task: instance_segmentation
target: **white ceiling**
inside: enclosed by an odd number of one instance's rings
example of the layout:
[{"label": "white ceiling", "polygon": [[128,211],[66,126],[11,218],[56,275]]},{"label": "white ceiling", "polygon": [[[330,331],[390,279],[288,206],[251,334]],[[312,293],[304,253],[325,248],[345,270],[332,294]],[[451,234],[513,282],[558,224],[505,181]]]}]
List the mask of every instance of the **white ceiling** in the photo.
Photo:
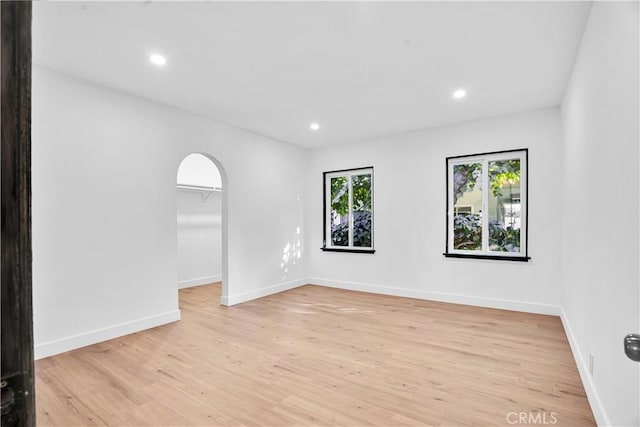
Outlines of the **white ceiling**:
[{"label": "white ceiling", "polygon": [[[557,105],[560,103],[592,3],[580,2],[413,2],[393,3],[371,2],[236,2],[103,2],[34,2],[33,58],[36,63],[131,93],[197,113],[280,140],[309,148]],[[149,64],[148,54],[159,51],[168,57],[168,64],[161,69]],[[465,87],[469,94],[463,101],[451,99],[453,89]],[[316,120],[322,129],[313,133],[308,125]]]}]

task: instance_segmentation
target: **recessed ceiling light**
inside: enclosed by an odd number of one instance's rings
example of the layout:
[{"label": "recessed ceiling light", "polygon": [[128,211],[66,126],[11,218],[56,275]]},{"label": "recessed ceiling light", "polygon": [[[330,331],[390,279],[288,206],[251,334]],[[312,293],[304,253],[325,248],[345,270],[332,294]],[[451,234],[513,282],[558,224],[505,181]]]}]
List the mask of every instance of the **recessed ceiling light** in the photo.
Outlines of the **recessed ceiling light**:
[{"label": "recessed ceiling light", "polygon": [[310,129],[314,131],[318,131],[320,127],[320,125],[319,124],[314,122],[310,124]]},{"label": "recessed ceiling light", "polygon": [[466,97],[466,90],[462,89],[458,89],[453,92],[453,98],[457,99],[461,99]]},{"label": "recessed ceiling light", "polygon": [[153,64],[157,66],[162,66],[166,65],[167,59],[166,61],[166,57],[160,54],[154,53],[149,56],[149,61]]}]

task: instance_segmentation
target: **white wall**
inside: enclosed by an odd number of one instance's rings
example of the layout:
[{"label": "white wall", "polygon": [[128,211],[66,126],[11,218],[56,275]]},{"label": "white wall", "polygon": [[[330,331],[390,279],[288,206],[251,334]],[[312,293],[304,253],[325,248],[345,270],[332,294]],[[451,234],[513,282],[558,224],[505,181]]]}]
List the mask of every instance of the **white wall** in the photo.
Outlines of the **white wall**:
[{"label": "white wall", "polygon": [[223,277],[227,303],[234,303],[299,284],[306,273],[302,255],[294,248],[304,237],[302,196],[309,153],[301,149],[252,134],[165,106],[34,66],[32,127],[34,336],[37,358],[170,321],[179,318],[177,293],[176,196],[176,174],[181,160],[192,152],[209,153],[219,161],[227,200],[228,235],[223,235],[223,246],[228,239],[228,270],[223,260]]},{"label": "white wall", "polygon": [[[623,353],[622,339],[628,332],[640,333],[639,278],[638,270],[639,176],[639,134],[638,3],[596,2],[593,7],[562,106],[565,138],[564,149],[564,280],[566,284],[563,306],[565,322],[592,406],[600,424],[623,425],[640,425],[640,364],[628,360]],[[594,354],[594,371],[592,377],[587,370],[589,353]]]},{"label": "white wall", "polygon": [[[222,205],[222,193],[218,191],[208,192],[178,189],[177,209],[178,287],[183,288],[221,281],[222,275]],[[209,161],[209,168],[215,168],[214,164]]]},{"label": "white wall", "polygon": [[[357,144],[317,150],[313,152],[308,174],[307,223],[306,236],[311,282],[378,292],[538,312],[558,314],[561,295],[561,274],[562,196],[559,190],[559,182],[562,175],[560,111],[557,108],[376,139]],[[445,157],[518,148],[529,148],[529,253],[532,259],[529,263],[501,261],[446,258],[442,255],[445,247]],[[322,172],[374,165],[375,255],[322,252]]]}]

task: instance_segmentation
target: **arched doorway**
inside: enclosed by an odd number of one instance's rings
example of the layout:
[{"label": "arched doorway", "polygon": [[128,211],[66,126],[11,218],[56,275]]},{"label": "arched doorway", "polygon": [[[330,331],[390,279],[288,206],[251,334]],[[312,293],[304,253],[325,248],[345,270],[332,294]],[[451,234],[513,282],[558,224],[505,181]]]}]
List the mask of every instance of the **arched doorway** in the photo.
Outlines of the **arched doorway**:
[{"label": "arched doorway", "polygon": [[220,292],[222,301],[228,294],[227,265],[227,209],[226,174],[219,161],[212,156],[202,153],[191,153],[182,160],[178,168],[177,177],[177,217],[178,289],[220,282],[221,288]]}]

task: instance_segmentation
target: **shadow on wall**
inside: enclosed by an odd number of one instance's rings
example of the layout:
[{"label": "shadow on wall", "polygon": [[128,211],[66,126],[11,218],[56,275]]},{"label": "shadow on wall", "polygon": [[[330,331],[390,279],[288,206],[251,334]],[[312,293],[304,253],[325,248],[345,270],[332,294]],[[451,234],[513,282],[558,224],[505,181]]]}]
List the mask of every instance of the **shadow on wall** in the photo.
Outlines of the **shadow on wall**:
[{"label": "shadow on wall", "polygon": [[[178,190],[176,208],[178,220],[176,242],[178,250],[178,288],[200,285],[217,281],[222,281],[221,302],[229,295],[228,264],[228,214],[227,175],[221,163],[214,157],[205,153],[192,153],[183,158],[177,169],[177,186]],[[194,227],[194,220],[198,223],[198,227]]]},{"label": "shadow on wall", "polygon": [[300,195],[298,194],[296,198],[297,206],[298,225],[290,240],[285,245],[283,249],[282,261],[280,264],[280,268],[282,272],[282,279],[283,281],[287,279],[290,266],[295,265],[301,260],[303,251],[302,229],[303,213],[302,200]]}]

